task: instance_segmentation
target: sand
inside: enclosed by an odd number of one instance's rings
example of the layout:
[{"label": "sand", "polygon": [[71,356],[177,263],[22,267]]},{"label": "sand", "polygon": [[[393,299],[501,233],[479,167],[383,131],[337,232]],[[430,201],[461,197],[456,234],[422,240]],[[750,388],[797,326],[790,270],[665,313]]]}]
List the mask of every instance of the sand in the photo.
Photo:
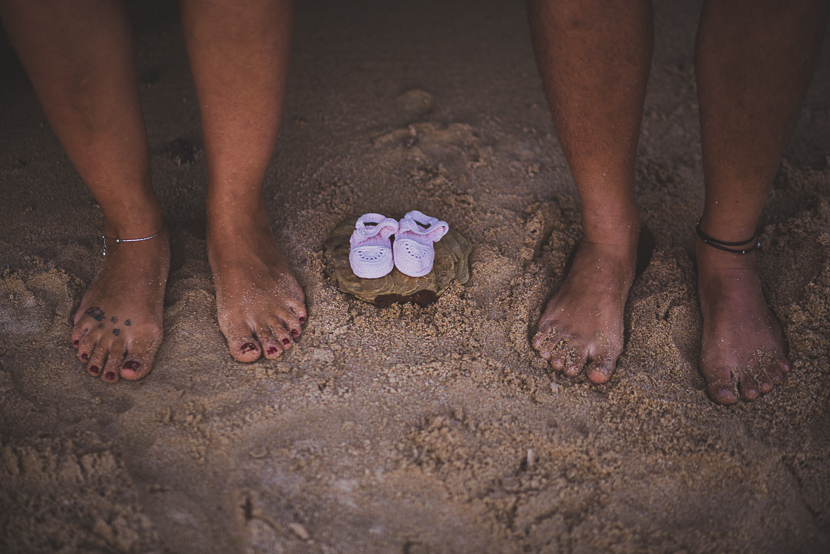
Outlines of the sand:
[{"label": "sand", "polygon": [[[761,222],[761,271],[770,303],[782,321],[795,367],[784,385],[756,402],[726,408],[708,401],[697,365],[701,320],[694,287],[693,228],[702,206],[702,175],[692,54],[699,3],[691,0],[656,5],[656,47],[643,124],[638,171],[639,204],[652,238],[650,263],[635,283],[626,310],[626,349],[613,380],[603,387],[549,373],[527,340],[546,298],[556,289],[580,230],[575,190],[554,133],[537,74],[522,2],[357,2],[313,1],[299,6],[283,130],[265,187],[271,222],[307,294],[310,318],[302,339],[280,361],[233,362],[214,318],[215,302],[205,249],[204,208],[206,173],[197,109],[175,6],[148,0],[132,3],[154,182],[171,232],[173,264],[165,304],[166,337],[153,372],[141,382],[108,385],[85,374],[70,344],[70,317],[100,263],[100,212],[54,136],[5,37],[0,42],[0,552],[254,553],[259,552],[826,552],[830,546],[830,360],[830,45],[828,41]],[[321,244],[339,221],[365,212],[402,213],[416,208],[447,221],[472,241],[471,278],[426,308],[403,304],[381,309],[342,294],[325,278]]]}]

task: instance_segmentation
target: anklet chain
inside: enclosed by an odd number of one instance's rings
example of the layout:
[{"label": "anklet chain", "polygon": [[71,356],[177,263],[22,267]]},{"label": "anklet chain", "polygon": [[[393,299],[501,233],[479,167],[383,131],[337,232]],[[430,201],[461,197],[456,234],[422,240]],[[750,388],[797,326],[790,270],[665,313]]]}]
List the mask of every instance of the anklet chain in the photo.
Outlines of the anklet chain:
[{"label": "anklet chain", "polygon": [[[761,246],[760,242],[757,238],[757,230],[751,238],[743,241],[733,242],[721,241],[710,236],[703,232],[700,226],[700,219],[696,225],[696,232],[703,242],[707,245],[722,251],[737,254],[746,254]],[[747,247],[742,249],[730,248],[729,247],[745,245],[751,242],[752,244]]]},{"label": "anklet chain", "polygon": [[117,244],[124,243],[140,242],[149,240],[154,238],[160,234],[163,230],[159,230],[159,231],[152,235],[146,237],[130,239],[122,239],[118,238],[108,237],[102,234],[101,236],[103,244],[103,256],[106,256],[107,252],[107,240],[113,241]]}]

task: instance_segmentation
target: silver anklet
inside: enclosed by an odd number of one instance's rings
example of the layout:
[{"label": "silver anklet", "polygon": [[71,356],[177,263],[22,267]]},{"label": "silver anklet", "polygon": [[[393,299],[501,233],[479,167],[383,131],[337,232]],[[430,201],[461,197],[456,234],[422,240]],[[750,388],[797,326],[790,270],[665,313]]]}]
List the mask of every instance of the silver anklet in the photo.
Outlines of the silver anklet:
[{"label": "silver anklet", "polygon": [[101,235],[103,246],[103,256],[106,256],[107,252],[107,240],[113,241],[117,244],[124,243],[128,243],[146,241],[154,238],[162,232],[163,228],[152,235],[146,237],[131,239],[124,239],[108,237],[105,235]]}]

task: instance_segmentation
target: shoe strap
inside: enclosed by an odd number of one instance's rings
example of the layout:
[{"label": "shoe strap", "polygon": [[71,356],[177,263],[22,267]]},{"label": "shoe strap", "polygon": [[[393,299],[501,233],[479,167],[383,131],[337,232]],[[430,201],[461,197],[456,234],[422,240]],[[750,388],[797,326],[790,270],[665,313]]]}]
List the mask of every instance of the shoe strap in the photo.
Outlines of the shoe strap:
[{"label": "shoe strap", "polygon": [[[353,244],[375,236],[383,231],[384,229],[391,228],[390,235],[398,230],[398,224],[395,220],[376,213],[368,213],[361,216],[357,221],[355,225],[355,230],[352,235],[350,240]],[[366,223],[374,223],[374,225],[366,226]]]},{"label": "shoe strap", "polygon": [[434,242],[440,240],[448,230],[449,225],[445,222],[433,217],[427,216],[419,211],[415,210],[406,214],[404,218],[399,222],[398,232],[411,232],[417,235],[426,236],[431,236]]}]

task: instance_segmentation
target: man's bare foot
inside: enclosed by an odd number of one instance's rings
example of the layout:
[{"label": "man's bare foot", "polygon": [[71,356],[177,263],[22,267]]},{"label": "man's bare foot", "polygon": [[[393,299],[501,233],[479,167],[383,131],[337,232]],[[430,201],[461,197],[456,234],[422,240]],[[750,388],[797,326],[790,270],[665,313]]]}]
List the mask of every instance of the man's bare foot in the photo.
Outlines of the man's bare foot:
[{"label": "man's bare foot", "polygon": [[163,302],[170,258],[167,232],[162,230],[157,237],[144,241],[117,244],[109,240],[101,269],[86,292],[74,317],[72,340],[81,361],[86,364],[88,373],[110,383],[116,383],[120,377],[130,380],[139,380],[152,370],[155,354],[163,339]]},{"label": "man's bare foot", "polygon": [[764,298],[759,277],[756,270],[754,252],[742,255],[719,251],[704,244],[697,238],[698,286],[703,322],[702,348],[700,369],[707,382],[707,393],[714,402],[727,405],[736,403],[739,394],[746,401],[754,400],[761,394],[766,394],[783,381],[784,375],[790,370],[790,363],[786,356],[786,345],[780,324]]},{"label": "man's bare foot", "polygon": [[232,218],[225,215],[210,220],[208,234],[208,251],[215,284],[219,326],[227,340],[231,355],[240,362],[253,362],[263,354],[270,359],[277,358],[291,346],[300,333],[307,316],[304,294],[283,257],[271,232],[263,209],[249,218]]},{"label": "man's bare foot", "polygon": [[532,345],[550,364],[553,369],[572,377],[584,370],[591,381],[598,384],[607,382],[613,374],[623,347],[623,318],[625,304],[635,273],[637,234],[627,231],[617,235],[616,241],[599,243],[582,240],[578,247],[571,269],[564,283],[550,301],[539,321]]}]

